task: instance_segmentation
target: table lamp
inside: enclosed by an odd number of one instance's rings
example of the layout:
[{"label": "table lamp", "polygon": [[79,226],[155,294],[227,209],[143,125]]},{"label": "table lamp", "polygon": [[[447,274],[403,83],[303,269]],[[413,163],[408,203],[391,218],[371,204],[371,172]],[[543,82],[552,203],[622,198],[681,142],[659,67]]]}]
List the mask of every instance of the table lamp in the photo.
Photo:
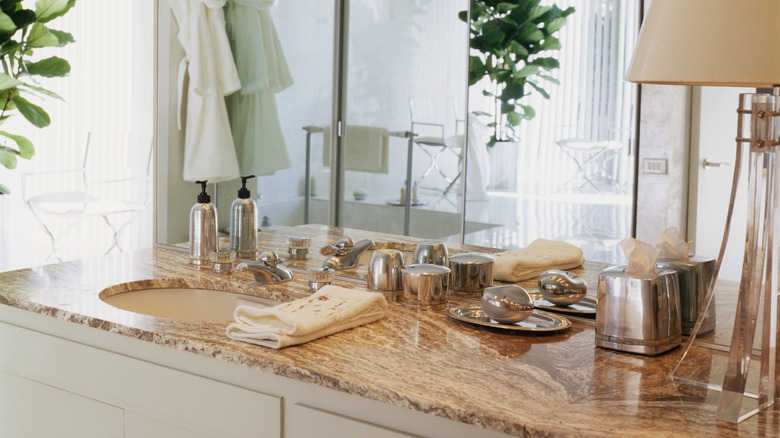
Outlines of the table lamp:
[{"label": "table lamp", "polygon": [[[778,324],[778,277],[780,226],[780,165],[776,162],[780,139],[780,35],[776,28],[780,15],[780,0],[653,0],[647,12],[626,78],[630,82],[657,84],[762,87],[774,88],[774,94],[741,94],[738,109],[738,130],[733,185],[722,245],[706,300],[708,307],[713,298],[713,288],[723,256],[731,221],[743,147],[749,147],[749,175],[748,216],[744,259],[734,326],[722,385],[705,385],[721,391],[716,416],[718,420],[737,423],[780,400],[780,386],[777,350]],[[760,356],[757,408],[741,414],[750,363]],[[676,378],[675,373],[688,356],[706,311],[705,306],[686,345],[680,362],[671,375],[672,380],[695,383],[684,378]],[[764,309],[760,354],[752,351],[761,301]]]}]

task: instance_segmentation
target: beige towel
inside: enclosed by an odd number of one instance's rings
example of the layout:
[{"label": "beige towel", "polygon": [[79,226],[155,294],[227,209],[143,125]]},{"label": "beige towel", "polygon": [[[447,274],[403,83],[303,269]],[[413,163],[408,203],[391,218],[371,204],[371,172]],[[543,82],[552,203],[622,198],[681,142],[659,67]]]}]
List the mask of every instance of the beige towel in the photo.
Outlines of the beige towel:
[{"label": "beige towel", "polygon": [[226,331],[229,338],[277,349],[292,345],[300,344],[344,330],[373,322],[386,316],[388,304],[382,294],[348,289],[331,285],[327,285],[309,297],[267,308],[261,308],[244,305],[238,306],[234,313],[235,322],[229,325]]},{"label": "beige towel", "polygon": [[[388,140],[389,136],[386,128],[366,126],[350,125],[346,127],[346,146],[345,169],[350,170],[388,174]],[[330,129],[326,127],[324,131],[323,154],[323,166],[330,166]]]},{"label": "beige towel", "polygon": [[571,269],[582,265],[585,260],[581,249],[565,242],[537,239],[525,248],[521,249],[492,254],[496,258],[494,276],[496,280],[507,282],[517,282],[533,278],[548,270],[558,269],[562,270]]}]

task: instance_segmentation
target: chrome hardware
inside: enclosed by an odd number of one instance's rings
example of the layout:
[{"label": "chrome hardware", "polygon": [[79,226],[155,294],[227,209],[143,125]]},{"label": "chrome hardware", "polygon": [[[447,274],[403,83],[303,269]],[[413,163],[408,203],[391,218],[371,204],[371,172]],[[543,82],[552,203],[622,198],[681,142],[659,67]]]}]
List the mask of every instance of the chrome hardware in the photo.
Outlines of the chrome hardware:
[{"label": "chrome hardware", "polygon": [[267,250],[262,253],[257,261],[242,262],[236,267],[236,271],[248,271],[253,274],[256,283],[262,285],[283,283],[293,279],[292,271],[288,268],[282,265],[284,259],[278,257],[277,253],[272,250]]}]

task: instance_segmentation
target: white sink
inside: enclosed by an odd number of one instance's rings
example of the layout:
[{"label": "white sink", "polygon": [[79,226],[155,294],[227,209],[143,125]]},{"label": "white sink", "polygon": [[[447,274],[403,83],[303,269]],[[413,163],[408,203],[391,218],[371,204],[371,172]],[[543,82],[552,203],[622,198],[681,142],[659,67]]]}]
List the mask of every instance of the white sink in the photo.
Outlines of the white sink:
[{"label": "white sink", "polygon": [[232,320],[234,309],[239,305],[245,304],[260,307],[269,307],[279,304],[271,300],[235,293],[202,289],[176,288],[163,288],[159,289],[147,289],[124,292],[105,297],[101,292],[101,300],[112,306],[124,310],[159,317],[192,321],[225,321]]}]

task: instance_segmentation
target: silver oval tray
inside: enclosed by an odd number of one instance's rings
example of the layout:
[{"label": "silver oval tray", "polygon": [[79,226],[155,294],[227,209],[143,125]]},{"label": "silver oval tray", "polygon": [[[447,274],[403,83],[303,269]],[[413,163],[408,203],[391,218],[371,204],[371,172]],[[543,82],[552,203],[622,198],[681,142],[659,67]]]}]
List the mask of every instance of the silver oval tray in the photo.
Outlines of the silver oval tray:
[{"label": "silver oval tray", "polygon": [[597,308],[597,303],[595,299],[587,297],[577,303],[567,306],[558,306],[553,304],[546,300],[540,299],[534,301],[534,306],[547,311],[561,313],[585,318],[590,317],[595,317]]},{"label": "silver oval tray", "polygon": [[536,310],[525,320],[514,324],[505,324],[497,322],[488,317],[482,309],[480,304],[465,304],[451,307],[445,311],[448,316],[461,321],[484,326],[515,331],[528,332],[550,332],[559,331],[567,329],[571,326],[571,322],[562,316],[542,311]]}]

